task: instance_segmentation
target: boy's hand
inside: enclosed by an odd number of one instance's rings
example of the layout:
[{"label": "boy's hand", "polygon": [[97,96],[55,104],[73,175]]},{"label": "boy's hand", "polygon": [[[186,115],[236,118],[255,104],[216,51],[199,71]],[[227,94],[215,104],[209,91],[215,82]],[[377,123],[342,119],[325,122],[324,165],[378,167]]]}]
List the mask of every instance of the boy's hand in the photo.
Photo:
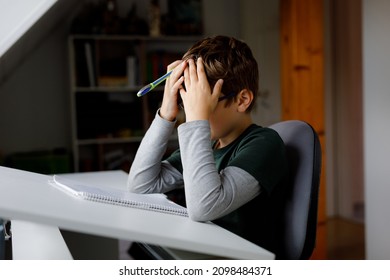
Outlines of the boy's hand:
[{"label": "boy's hand", "polygon": [[182,87],[184,79],[183,74],[184,70],[187,66],[187,61],[176,61],[169,65],[167,70],[169,71],[175,68],[171,74],[168,78],[165,83],[164,94],[162,104],[160,111],[160,116],[165,119],[169,121],[174,121],[178,113],[179,109],[177,102],[178,96],[178,92]]},{"label": "boy's hand", "polygon": [[184,79],[185,89],[181,87],[180,92],[183,101],[186,117],[186,121],[203,120],[208,120],[211,114],[216,108],[221,91],[223,82],[224,81],[219,79],[212,90],[209,84],[204,69],[203,61],[200,56],[195,63],[193,59],[188,59],[188,67],[184,71]]}]

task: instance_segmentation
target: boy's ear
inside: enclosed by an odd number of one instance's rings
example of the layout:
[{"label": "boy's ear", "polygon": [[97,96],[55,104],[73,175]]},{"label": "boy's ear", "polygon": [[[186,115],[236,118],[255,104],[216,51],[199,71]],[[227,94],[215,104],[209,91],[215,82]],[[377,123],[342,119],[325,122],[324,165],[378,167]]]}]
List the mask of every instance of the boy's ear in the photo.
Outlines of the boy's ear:
[{"label": "boy's ear", "polygon": [[236,97],[237,103],[237,111],[240,112],[244,113],[250,105],[252,102],[254,97],[252,91],[251,91],[247,89],[242,89]]}]

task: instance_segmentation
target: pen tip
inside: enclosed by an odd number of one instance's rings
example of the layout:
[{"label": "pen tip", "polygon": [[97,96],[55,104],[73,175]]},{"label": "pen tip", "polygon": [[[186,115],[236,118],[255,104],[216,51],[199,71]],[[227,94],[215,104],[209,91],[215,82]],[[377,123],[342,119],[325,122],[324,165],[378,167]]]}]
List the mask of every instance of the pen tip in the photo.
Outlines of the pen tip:
[{"label": "pen tip", "polygon": [[149,84],[145,86],[138,91],[137,96],[138,97],[140,97],[144,95],[150,91],[151,87],[151,85]]}]

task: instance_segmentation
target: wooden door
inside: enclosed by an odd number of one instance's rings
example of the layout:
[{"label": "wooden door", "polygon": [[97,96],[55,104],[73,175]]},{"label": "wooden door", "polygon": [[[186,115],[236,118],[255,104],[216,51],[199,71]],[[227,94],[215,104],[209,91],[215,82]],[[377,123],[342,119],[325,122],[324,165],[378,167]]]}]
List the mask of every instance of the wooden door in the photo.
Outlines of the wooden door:
[{"label": "wooden door", "polygon": [[280,4],[281,14],[281,78],[282,100],[282,119],[287,120],[296,119],[303,120],[311,124],[318,133],[322,147],[323,160],[320,189],[317,240],[316,247],[312,257],[314,259],[326,259],[326,227],[325,190],[325,156],[324,97],[324,32],[323,28],[324,20],[324,9],[322,0],[281,0]]}]

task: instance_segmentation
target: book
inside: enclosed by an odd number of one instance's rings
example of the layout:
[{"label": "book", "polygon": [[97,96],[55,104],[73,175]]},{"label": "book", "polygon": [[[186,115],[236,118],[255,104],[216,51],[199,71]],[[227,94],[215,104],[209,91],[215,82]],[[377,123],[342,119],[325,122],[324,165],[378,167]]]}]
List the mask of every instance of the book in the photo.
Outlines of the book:
[{"label": "book", "polygon": [[93,61],[92,50],[91,44],[89,43],[85,43],[85,52],[87,67],[88,71],[88,75],[89,83],[90,87],[94,87],[96,86],[95,69]]},{"label": "book", "polygon": [[136,57],[134,56],[128,56],[127,59],[127,71],[128,85],[129,87],[133,87],[138,85],[137,80],[137,74]]},{"label": "book", "polygon": [[124,87],[128,86],[128,80],[127,76],[99,76],[98,79],[98,86],[101,87]]},{"label": "book", "polygon": [[81,199],[98,202],[118,205],[135,208],[172,214],[183,216],[188,216],[186,208],[171,201],[163,194],[141,194],[110,188],[102,188],[100,187],[87,185],[76,181],[71,180],[62,176],[55,175],[50,179],[50,183],[54,186],[69,194]]}]

